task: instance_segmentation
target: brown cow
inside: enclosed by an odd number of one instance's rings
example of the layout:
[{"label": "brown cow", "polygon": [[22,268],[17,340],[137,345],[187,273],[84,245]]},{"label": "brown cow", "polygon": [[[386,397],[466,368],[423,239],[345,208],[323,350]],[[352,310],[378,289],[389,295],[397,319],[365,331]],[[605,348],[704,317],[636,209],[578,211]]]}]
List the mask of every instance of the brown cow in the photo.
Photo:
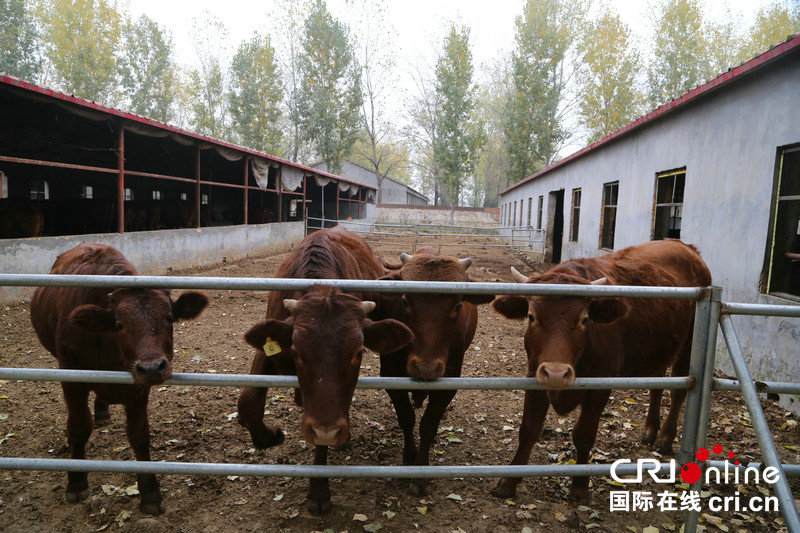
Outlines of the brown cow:
[{"label": "brown cow", "polygon": [[7,208],[0,208],[0,239],[15,238],[23,238],[36,237],[42,234],[44,223],[44,219],[41,211],[32,207],[24,206],[16,206]]},{"label": "brown cow", "polygon": [[[73,459],[84,459],[86,445],[93,428],[88,402],[89,391],[95,391],[95,419],[100,422],[109,417],[108,404],[124,403],[126,414],[126,433],[138,461],[150,461],[147,409],[150,387],[163,382],[172,375],[173,341],[173,321],[195,318],[209,304],[205,293],[186,291],[173,303],[167,290],[139,289],[119,289],[111,291],[101,288],[39,287],[31,299],[31,320],[42,345],[56,357],[60,368],[67,369],[128,371],[133,375],[134,385],[75,383],[61,383],[68,411],[67,430],[70,454]],[[119,251],[107,245],[84,242],[58,256],[51,270],[51,274],[105,275],[137,275],[136,270]],[[165,511],[157,479],[154,474],[137,474],[142,512],[158,514]],[[76,502],[88,496],[87,472],[69,472],[66,501]]]},{"label": "brown cow", "polygon": [[[305,292],[272,291],[269,296],[267,319],[256,324],[245,334],[245,340],[257,350],[251,368],[251,374],[281,374],[298,376],[300,391],[295,392],[295,400],[305,406],[301,424],[303,437],[310,443],[316,445],[314,464],[327,464],[328,446],[342,444],[349,438],[349,410],[365,347],[382,354],[396,351],[412,340],[412,332],[397,320],[371,321],[365,317],[377,306],[373,301],[363,301],[360,296],[348,295],[329,287],[317,285]],[[340,226],[310,234],[278,268],[277,277],[315,279],[374,279],[383,274],[384,270],[364,240]],[[251,388],[243,389],[238,404],[238,422],[248,429],[256,448],[265,448],[282,443],[285,435],[278,428],[269,429],[264,423],[263,417],[267,388]],[[313,514],[327,513],[331,507],[328,479],[311,479],[306,505]]]},{"label": "brown cow", "polygon": [[[668,367],[672,366],[672,376],[688,375],[693,325],[694,301],[668,299],[635,299],[501,296],[492,304],[496,311],[510,319],[529,319],[524,341],[528,359],[528,375],[546,386],[546,391],[526,391],[522,423],[519,432],[519,446],[511,464],[527,464],[533,445],[540,435],[549,406],[562,416],[581,405],[581,414],[573,430],[577,464],[586,463],[595,441],[599,420],[610,394],[610,390],[562,390],[574,382],[575,377],[664,376]],[[710,286],[712,277],[696,248],[676,240],[649,242],[623,249],[605,256],[567,261],[540,275],[528,278],[511,269],[519,280],[529,283],[598,284],[645,286]],[[686,390],[672,390],[668,417],[659,429],[662,390],[651,390],[649,411],[644,426],[643,442],[653,443],[660,453],[669,453],[676,435],[678,417],[686,394]],[[494,496],[506,498],[514,495],[521,478],[502,478],[493,491]],[[571,497],[580,498],[588,496],[588,477],[579,477],[572,480]]]},{"label": "brown cow", "polygon": [[[465,352],[471,343],[477,327],[477,305],[490,302],[495,298],[491,295],[409,294],[397,298],[384,297],[385,315],[397,318],[410,327],[414,334],[414,341],[397,353],[381,354],[381,375],[430,379],[460,376]],[[414,405],[419,408],[427,395],[428,404],[419,426],[420,442],[418,449],[414,437],[415,415],[408,391],[387,389],[404,436],[403,465],[429,465],[429,448],[436,436],[443,414],[455,395],[455,389],[413,393]],[[383,279],[410,281],[440,281],[459,282],[472,281],[466,272],[473,260],[439,255],[433,248],[423,247],[413,255],[401,254],[402,268],[389,273]],[[425,479],[411,481],[410,489],[417,495],[425,493],[430,482]]]}]

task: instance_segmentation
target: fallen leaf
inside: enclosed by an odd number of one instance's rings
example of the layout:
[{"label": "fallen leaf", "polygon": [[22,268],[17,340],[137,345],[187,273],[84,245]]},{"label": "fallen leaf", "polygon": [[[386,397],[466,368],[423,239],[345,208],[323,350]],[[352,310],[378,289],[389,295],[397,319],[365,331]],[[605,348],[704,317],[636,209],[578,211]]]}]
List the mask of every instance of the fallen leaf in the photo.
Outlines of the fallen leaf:
[{"label": "fallen leaf", "polygon": [[383,528],[382,524],[375,522],[376,523],[367,524],[363,526],[363,530],[370,532],[374,532],[378,531]]},{"label": "fallen leaf", "polygon": [[396,512],[391,511],[387,510],[382,513],[387,519],[392,519],[395,515],[396,517]]},{"label": "fallen leaf", "polygon": [[112,495],[116,493],[118,489],[118,488],[112,485],[106,484],[102,485],[101,484],[101,489],[105,495]]},{"label": "fallen leaf", "polygon": [[124,522],[131,518],[131,514],[128,510],[123,510],[116,516],[115,520],[119,525],[121,527],[123,526]]},{"label": "fallen leaf", "polygon": [[642,529],[642,533],[659,533],[659,529],[657,527],[653,526],[647,526]]},{"label": "fallen leaf", "polygon": [[637,403],[635,399],[630,398],[626,398],[625,400],[624,398],[624,403],[631,405]]},{"label": "fallen leaf", "polygon": [[229,421],[234,419],[238,417],[238,412],[235,412],[225,415],[226,417]]},{"label": "fallen leaf", "polygon": [[275,502],[282,500],[284,495],[281,493],[282,494],[277,494],[273,499],[273,501],[277,501]]},{"label": "fallen leaf", "polygon": [[112,523],[110,522],[106,524],[102,526],[101,526],[94,531],[102,531],[108,528],[108,526]]},{"label": "fallen leaf", "polygon": [[123,492],[127,495],[130,496],[134,496],[139,495],[138,483],[136,483],[132,485],[125,488]]},{"label": "fallen leaf", "polygon": [[416,508],[419,513],[423,515],[426,515],[427,511],[428,510],[426,506],[422,506]]},{"label": "fallen leaf", "polygon": [[564,514],[560,512],[556,512],[554,515],[556,519],[560,522],[564,522],[568,519],[567,518]]},{"label": "fallen leaf", "polygon": [[5,413],[0,413],[0,420],[7,420],[9,417],[9,415]]},{"label": "fallen leaf", "polygon": [[531,513],[527,511],[524,511],[520,510],[515,513],[518,518],[523,519],[531,519],[532,517]]},{"label": "fallen leaf", "polygon": [[457,501],[462,501],[462,497],[460,495],[453,493],[451,493],[447,495],[446,498],[449,499]]},{"label": "fallen leaf", "polygon": [[368,519],[366,515],[362,514],[354,514],[353,519],[355,521],[366,522]]}]

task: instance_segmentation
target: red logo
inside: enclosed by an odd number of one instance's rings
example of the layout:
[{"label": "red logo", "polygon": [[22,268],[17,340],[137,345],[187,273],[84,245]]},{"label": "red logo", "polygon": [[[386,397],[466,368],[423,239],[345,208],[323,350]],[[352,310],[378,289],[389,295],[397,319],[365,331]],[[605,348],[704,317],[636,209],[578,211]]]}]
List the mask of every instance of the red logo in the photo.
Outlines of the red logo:
[{"label": "red logo", "polygon": [[[680,476],[683,481],[689,484],[692,484],[700,480],[702,473],[700,466],[693,462],[688,462],[681,467],[680,472]],[[701,448],[696,451],[696,458],[698,462],[703,462],[709,459],[710,454],[708,448]],[[712,446],[713,454],[720,455],[723,453],[723,446],[716,444]],[[733,459],[735,455],[734,451],[730,451],[726,454],[728,458]],[[735,460],[733,465],[740,465],[739,461]]]}]

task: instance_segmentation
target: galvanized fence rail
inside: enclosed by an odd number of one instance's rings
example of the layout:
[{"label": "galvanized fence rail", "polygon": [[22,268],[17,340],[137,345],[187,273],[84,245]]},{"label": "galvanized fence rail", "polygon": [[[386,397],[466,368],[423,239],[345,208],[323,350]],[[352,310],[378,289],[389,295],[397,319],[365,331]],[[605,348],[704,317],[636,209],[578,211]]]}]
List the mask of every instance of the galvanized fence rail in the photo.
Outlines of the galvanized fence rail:
[{"label": "galvanized fence rail", "polygon": [[[712,390],[742,390],[765,464],[778,469],[779,479],[774,488],[786,524],[791,532],[800,532],[800,519],[786,476],[800,476],[800,465],[781,465],[758,398],[758,392],[800,392],[800,386],[789,383],[753,383],[729,314],[800,316],[798,307],[722,303],[719,287],[657,287],[597,285],[579,286],[504,283],[476,283],[378,281],[364,280],[324,280],[325,284],[347,291],[403,293],[551,295],[598,297],[669,298],[696,300],[696,307],[689,375],[685,377],[635,378],[577,378],[570,389],[686,389],[688,393],[678,463],[693,461],[695,451],[706,444]],[[90,471],[175,474],[354,478],[377,477],[431,478],[436,477],[478,477],[593,476],[610,474],[611,464],[562,465],[412,466],[256,465],[246,464],[108,461],[0,457],[0,470]],[[183,288],[237,290],[305,290],[321,281],[304,279],[262,278],[47,275],[27,274],[0,274],[0,286],[51,286],[125,288]],[[544,389],[534,378],[443,378],[431,381],[408,378],[370,378],[359,378],[357,387],[367,389],[444,390],[527,390]],[[130,373],[120,372],[9,368],[0,368],[0,379],[74,382],[133,383]],[[219,374],[175,374],[165,384],[217,386],[297,387],[297,378],[292,376],[262,376]],[[722,380],[713,378],[717,326],[720,324],[739,380]],[[689,510],[685,526],[687,532],[696,531],[698,512]],[[624,475],[635,473],[636,464],[620,465],[616,472]],[[667,471],[671,463],[661,463],[660,470]],[[707,461],[706,466],[717,466],[723,462]],[[700,490],[702,479],[690,488]]]}]

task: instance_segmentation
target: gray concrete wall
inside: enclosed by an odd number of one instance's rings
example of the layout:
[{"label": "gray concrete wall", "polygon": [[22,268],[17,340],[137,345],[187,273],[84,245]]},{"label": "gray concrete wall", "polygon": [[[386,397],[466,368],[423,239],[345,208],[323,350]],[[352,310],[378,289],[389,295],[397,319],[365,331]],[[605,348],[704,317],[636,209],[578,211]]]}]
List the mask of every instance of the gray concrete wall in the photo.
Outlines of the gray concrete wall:
[{"label": "gray concrete wall", "polygon": [[[304,238],[304,222],[285,222],[259,225],[244,225],[206,228],[133,232],[122,234],[95,234],[72,236],[0,240],[0,273],[48,273],[58,255],[83,241],[91,241],[110,245],[120,250],[142,275],[158,275],[166,273],[169,269],[178,270],[228,260],[234,260],[255,254],[279,253],[290,249]],[[25,287],[0,287],[0,302],[5,303],[29,299],[34,289]]]},{"label": "gray concrete wall", "polygon": [[422,223],[429,224],[456,224],[497,225],[498,221],[498,212],[497,208],[481,209],[452,209],[448,207],[418,206],[408,206],[400,205],[394,206],[378,205],[375,214],[375,220],[380,223],[389,223],[412,224]]},{"label": "gray concrete wall", "polygon": [[[656,173],[686,166],[686,174],[681,239],[698,246],[712,273],[714,284],[722,286],[726,301],[793,304],[798,302],[762,294],[759,285],[768,239],[778,148],[800,142],[800,53],[796,53],[653,123],[624,136],[501,196],[501,205],[523,201],[526,211],[522,220],[527,221],[527,198],[532,198],[535,211],[539,194],[545,196],[544,219],[548,220],[548,193],[560,189],[565,189],[563,259],[601,255],[599,241],[603,183],[619,181],[615,250],[651,239]],[[783,319],[735,317],[734,321],[756,379],[800,381],[800,319]],[[571,193],[574,188],[582,188],[579,239],[569,243]],[[721,349],[716,366],[733,373],[727,355]]]}]

